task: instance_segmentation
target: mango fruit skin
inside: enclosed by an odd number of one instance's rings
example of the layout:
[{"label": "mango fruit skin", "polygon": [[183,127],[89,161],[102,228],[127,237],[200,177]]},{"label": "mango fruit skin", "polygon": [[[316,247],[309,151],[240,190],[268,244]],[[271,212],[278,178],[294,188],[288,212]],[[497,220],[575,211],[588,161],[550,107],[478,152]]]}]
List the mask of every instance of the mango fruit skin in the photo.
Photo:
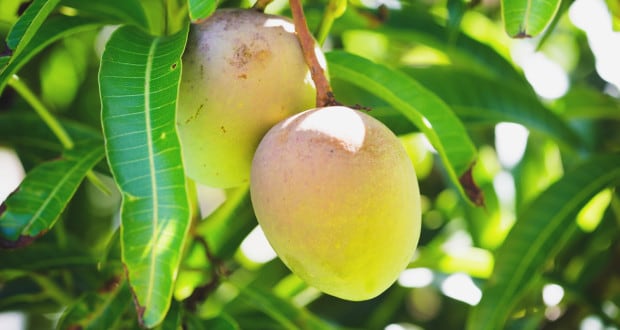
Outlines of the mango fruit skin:
[{"label": "mango fruit skin", "polygon": [[309,110],[286,119],[271,129],[261,141],[253,160],[251,176],[251,197],[256,216],[268,240],[280,258],[292,271],[309,284],[328,294],[347,300],[358,301],[374,298],[387,289],[410,262],[418,242],[421,228],[421,217],[419,187],[412,163],[398,138],[382,123],[362,112],[344,107],[337,106]]},{"label": "mango fruit skin", "polygon": [[[252,158],[257,145],[267,130],[284,118],[315,106],[316,92],[299,43],[295,35],[293,22],[285,18],[261,13],[253,10],[233,9],[223,9],[216,12],[200,24],[192,25],[184,55],[177,111],[177,128],[180,137],[186,174],[197,182],[209,186],[227,188],[248,183]],[[324,60],[320,52],[318,56]]]}]

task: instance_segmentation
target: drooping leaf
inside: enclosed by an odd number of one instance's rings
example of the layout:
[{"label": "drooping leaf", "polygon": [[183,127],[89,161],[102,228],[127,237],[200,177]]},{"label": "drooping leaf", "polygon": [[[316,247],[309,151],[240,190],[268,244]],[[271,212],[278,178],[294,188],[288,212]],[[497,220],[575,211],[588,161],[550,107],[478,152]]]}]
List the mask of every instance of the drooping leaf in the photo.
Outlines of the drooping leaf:
[{"label": "drooping leaf", "polygon": [[[253,278],[245,274],[236,274],[228,279],[227,283],[231,284],[238,289],[238,296],[228,304],[225,308],[233,317],[239,313],[243,314],[244,308],[247,308],[248,304],[255,310],[259,310],[277,323],[275,328],[292,329],[326,330],[337,328],[324,320],[319,318],[304,308],[297,306],[290,301],[275,294],[271,289],[279,282],[283,275],[290,274],[290,272],[280,261],[275,260],[263,266],[258,272],[255,272]],[[243,328],[243,319],[237,319]],[[249,282],[247,277],[251,278]],[[274,328],[273,326],[267,328]]]},{"label": "drooping leaf", "polygon": [[4,247],[16,247],[25,245],[52,228],[61,213],[67,205],[85,176],[103,157],[103,146],[100,140],[79,141],[73,149],[65,151],[60,159],[41,164],[28,173],[18,188],[0,207],[0,245]]},{"label": "drooping leaf", "polygon": [[527,38],[536,36],[544,30],[553,20],[561,4],[561,0],[502,0],[501,5],[502,11],[502,15],[506,32],[513,38]]},{"label": "drooping leaf", "polygon": [[107,287],[102,288],[96,292],[90,292],[84,295],[65,311],[58,325],[57,329],[79,329],[88,330],[111,329],[116,329],[121,317],[131,304],[131,293],[129,286],[125,280],[113,280],[109,283],[106,283]]},{"label": "drooping leaf", "polygon": [[[237,323],[233,318],[229,316],[224,314],[210,319],[208,319],[202,322],[203,328],[200,329],[227,330],[239,330],[241,329]],[[195,329],[190,329],[193,330]]]},{"label": "drooping leaf", "polygon": [[95,1],[69,0],[61,0],[61,5],[71,7],[78,10],[80,16],[89,17],[95,17],[99,19],[105,19],[111,23],[133,25],[147,29],[148,27],[148,20],[140,1],[136,0],[117,0]]},{"label": "drooping leaf", "polygon": [[60,0],[34,0],[28,7],[23,14],[13,26],[8,34],[6,42],[8,47],[12,50],[13,56],[17,56],[28,45],[35,34],[40,28],[44,21],[55,8]]},{"label": "drooping leaf", "polygon": [[63,16],[53,16],[43,23],[40,29],[34,33],[30,42],[19,52],[14,52],[11,57],[7,57],[7,64],[4,68],[0,64],[0,94],[1,94],[10,78],[14,74],[35,55],[54,42],[66,36],[79,32],[95,28],[104,24],[106,22],[96,18],[73,17]]},{"label": "drooping leaf", "polygon": [[0,71],[1,73],[4,69],[4,68],[8,63],[10,59],[10,56],[6,55],[4,56],[0,56]]},{"label": "drooping leaf", "polygon": [[106,152],[114,178],[122,194],[121,229],[122,255],[136,302],[141,323],[147,327],[153,327],[161,322],[169,309],[175,280],[189,227],[190,212],[179,142],[175,126],[175,114],[181,68],[181,57],[186,41],[188,28],[172,36],[158,37],[151,36],[134,27],[124,26],[115,32],[107,44],[102,59],[99,78],[102,103],[102,121],[106,145]]},{"label": "drooping leaf", "polygon": [[16,269],[29,270],[35,272],[41,272],[45,270],[66,269],[74,267],[83,267],[86,265],[95,266],[100,260],[88,254],[87,251],[75,249],[68,250],[58,249],[57,245],[46,242],[37,242],[37,244],[33,244],[23,248],[14,250],[0,250],[0,260],[3,260],[0,264],[0,270],[9,269]]},{"label": "drooping leaf", "polygon": [[574,119],[620,119],[620,102],[618,99],[590,88],[582,87],[574,87],[566,95],[559,100],[558,105],[564,112],[567,118]]},{"label": "drooping leaf", "polygon": [[199,224],[196,229],[196,233],[204,237],[209,247],[211,253],[216,257],[222,259],[227,259],[233,256],[236,251],[243,240],[257,224],[251,202],[249,190],[247,186],[228,191],[226,202]]},{"label": "drooping leaf", "polygon": [[[474,196],[477,191],[475,186],[464,186],[459,179],[468,174],[476,157],[476,150],[461,122],[447,105],[438,97],[413,79],[401,72],[348,53],[337,51],[326,54],[330,72],[333,77],[355,84],[380,97],[402,113],[424,133],[438,152],[443,161],[450,179],[465,197],[478,204]],[[471,188],[474,195],[466,192]]]},{"label": "drooping leaf", "polygon": [[163,321],[159,326],[155,328],[156,330],[181,329],[185,329],[184,324],[183,318],[184,318],[185,311],[183,307],[183,303],[175,300],[173,300],[170,309],[165,317]]},{"label": "drooping leaf", "polygon": [[567,124],[564,120],[544,106],[528,87],[488,78],[474,73],[449,67],[432,66],[423,68],[405,68],[404,71],[435,93],[451,106],[459,117],[470,122],[488,124],[495,124],[501,121],[514,122],[546,134],[552,137],[559,143],[571,149],[578,149],[582,144],[580,138]]},{"label": "drooping leaf", "polygon": [[447,6],[448,13],[447,26],[451,35],[454,36],[459,32],[462,19],[467,9],[467,5],[465,0],[447,0]]},{"label": "drooping leaf", "polygon": [[483,291],[483,298],[470,314],[468,321],[468,329],[501,329],[509,316],[514,305],[532,282],[535,274],[539,274],[546,262],[553,258],[577,229],[575,215],[593,196],[606,187],[616,184],[620,178],[620,154],[606,154],[593,157],[569,171],[560,179],[543,192],[518,215],[517,221],[495,256],[496,266]]},{"label": "drooping leaf", "polygon": [[521,74],[517,72],[511,63],[491,47],[462,33],[455,37],[451,35],[448,28],[437,23],[437,18],[429,14],[427,10],[422,9],[412,5],[398,11],[391,11],[388,17],[383,21],[378,22],[361,13],[348,9],[343,16],[335,21],[332,31],[337,34],[353,29],[366,29],[382,35],[389,39],[391,43],[399,43],[413,45],[421,44],[441,51],[449,57],[452,64],[459,67],[463,67],[480,72],[489,76],[520,83],[527,83]]},{"label": "drooping leaf", "polygon": [[[9,112],[0,114],[0,145],[7,145],[15,149],[22,163],[27,171],[42,162],[60,156],[64,149],[61,144],[53,133],[40,117],[32,111],[24,109],[19,111]],[[99,132],[91,128],[75,122],[62,119],[61,123],[63,127],[73,139],[78,140],[93,139],[98,139],[103,143]]]},{"label": "drooping leaf", "polygon": [[188,3],[190,19],[194,22],[196,22],[206,18],[212,14],[215,10],[217,6],[217,0],[187,0]]}]

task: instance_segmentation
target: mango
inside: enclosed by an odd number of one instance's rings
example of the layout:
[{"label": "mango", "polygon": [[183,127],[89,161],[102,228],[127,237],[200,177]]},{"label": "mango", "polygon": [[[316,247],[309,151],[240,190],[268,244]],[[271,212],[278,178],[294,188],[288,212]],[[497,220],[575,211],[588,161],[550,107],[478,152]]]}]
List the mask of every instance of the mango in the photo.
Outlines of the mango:
[{"label": "mango", "polygon": [[[202,23],[192,25],[182,60],[182,73],[177,110],[177,129],[180,138],[186,174],[199,183],[214,187],[228,188],[248,183],[252,158],[255,150],[263,135],[276,123],[291,115],[315,106],[315,88],[294,30],[294,24],[287,18],[265,14],[254,10],[234,9],[225,9],[217,11]],[[324,62],[324,56],[317,47],[317,56]]]},{"label": "mango", "polygon": [[251,172],[251,198],[258,221],[268,240],[280,258],[292,271],[309,284],[328,294],[347,300],[357,301],[371,299],[388,289],[411,260],[419,239],[421,227],[420,195],[417,179],[412,163],[399,139],[381,122],[363,112],[340,106],[333,106],[308,110],[284,120],[272,128],[261,141],[254,157]]}]

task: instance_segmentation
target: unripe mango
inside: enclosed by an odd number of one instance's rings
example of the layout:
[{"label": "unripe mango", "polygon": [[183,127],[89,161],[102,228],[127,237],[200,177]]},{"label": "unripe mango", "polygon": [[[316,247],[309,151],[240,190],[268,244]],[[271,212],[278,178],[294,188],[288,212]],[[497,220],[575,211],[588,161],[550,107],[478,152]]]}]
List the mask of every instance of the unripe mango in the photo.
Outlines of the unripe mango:
[{"label": "unripe mango", "polygon": [[[276,123],[293,114],[315,106],[315,88],[294,30],[293,23],[282,17],[264,14],[253,10],[226,9],[217,11],[202,23],[192,26],[183,59],[183,67],[177,112],[177,125],[184,158],[184,164],[187,175],[198,182],[210,186],[226,188],[248,183],[252,158],[255,150],[263,135]],[[318,56],[324,61],[322,53],[317,49]]]},{"label": "unripe mango", "polygon": [[421,228],[420,195],[416,176],[412,163],[398,138],[383,124],[365,113],[345,107],[336,106],[309,110],[291,117],[277,124],[263,138],[253,159],[251,177],[251,197],[256,216],[268,240],[280,258],[292,271],[309,284],[328,294],[348,300],[358,301],[373,298],[387,289],[409,263],[417,245]]}]

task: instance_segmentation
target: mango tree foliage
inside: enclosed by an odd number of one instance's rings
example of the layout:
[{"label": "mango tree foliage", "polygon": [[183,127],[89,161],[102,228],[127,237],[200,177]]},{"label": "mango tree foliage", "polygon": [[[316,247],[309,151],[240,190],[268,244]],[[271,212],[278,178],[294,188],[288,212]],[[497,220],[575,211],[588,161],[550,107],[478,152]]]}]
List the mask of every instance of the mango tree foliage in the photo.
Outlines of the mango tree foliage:
[{"label": "mango tree foliage", "polygon": [[[620,100],[610,72],[599,72],[595,58],[610,56],[591,46],[583,32],[571,22],[571,1],[409,1],[384,3],[321,1],[303,3],[309,29],[323,43],[329,79],[336,101],[366,112],[398,134],[417,172],[422,200],[422,229],[417,251],[398,281],[376,298],[352,303],[322,293],[295,275],[275,256],[261,236],[247,185],[224,190],[198,185],[186,177],[177,133],[176,114],[186,38],[193,25],[202,23],[219,7],[252,7],[250,2],[221,2],[210,0],[171,0],[43,1],[1,0],[0,5],[0,181],[0,312],[21,312],[31,329],[384,329],[397,324],[407,329],[572,329],[594,321],[602,328],[620,328],[617,265],[620,260],[620,202],[617,191],[620,174]],[[595,20],[608,23],[601,36],[619,27],[617,1],[579,2],[580,8],[597,5],[606,16]],[[556,66],[568,86],[550,99],[540,87],[559,86],[547,68]],[[267,5],[266,12],[292,17],[287,2]],[[549,300],[549,288],[562,293]],[[251,55],[251,44],[237,53]],[[547,64],[533,69],[528,65],[537,61]],[[379,243],[366,248],[383,249]],[[206,76],[226,72],[203,72]]]}]

